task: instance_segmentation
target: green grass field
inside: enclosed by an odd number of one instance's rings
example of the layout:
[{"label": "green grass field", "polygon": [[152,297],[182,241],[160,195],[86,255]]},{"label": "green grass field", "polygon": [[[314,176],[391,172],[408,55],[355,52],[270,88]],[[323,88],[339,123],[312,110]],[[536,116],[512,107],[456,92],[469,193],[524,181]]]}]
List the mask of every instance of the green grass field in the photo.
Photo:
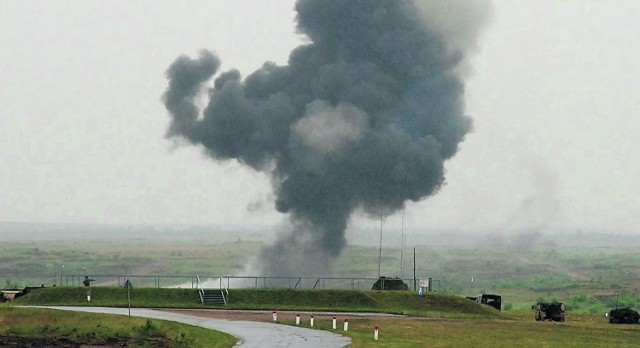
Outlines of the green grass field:
[{"label": "green grass field", "polygon": [[[409,314],[432,319],[426,320],[356,320],[351,322],[348,335],[354,338],[354,347],[382,346],[387,347],[456,346],[536,346],[615,347],[634,346],[639,340],[640,325],[609,325],[603,314],[615,306],[640,307],[640,254],[636,238],[580,234],[572,236],[539,236],[533,242],[498,236],[476,236],[471,242],[459,234],[456,242],[448,243],[449,235],[438,239],[425,238],[416,248],[416,273],[419,278],[433,277],[437,291],[422,299],[412,293],[330,290],[322,291],[258,289],[231,289],[228,308],[249,309],[360,311],[373,311]],[[36,290],[28,297],[0,306],[2,312],[16,304],[27,304],[128,306],[126,290],[118,285],[125,279],[98,278],[92,292],[92,303],[86,303],[86,288],[79,286],[80,278],[69,280],[68,275],[140,275],[145,277],[135,279],[130,301],[133,307],[164,307],[203,308],[194,289],[157,289],[153,287],[187,283],[195,274],[204,277],[243,273],[246,262],[267,242],[256,240],[171,239],[165,235],[163,239],[155,240],[137,238],[123,239],[5,241],[0,248],[0,285],[5,288],[46,285],[46,289]],[[354,245],[347,247],[333,265],[333,275],[339,277],[376,277],[378,249],[374,246]],[[530,307],[538,300],[556,300],[564,302],[568,309],[566,323],[535,322]],[[412,258],[405,253],[404,275],[400,270],[400,253],[398,248],[383,248],[381,266],[384,275],[412,277]],[[499,313],[461,298],[479,293],[495,293],[503,296],[503,311]],[[373,327],[380,324],[380,341],[373,342]],[[330,323],[319,321],[316,326],[328,330]],[[183,277],[170,278],[153,279],[159,275],[175,275]],[[284,322],[293,323],[291,317]]]},{"label": "green grass field", "polygon": [[[564,301],[572,311],[584,313],[603,313],[616,304],[628,306],[640,306],[640,253],[635,245],[569,247],[557,241],[541,242],[526,248],[497,243],[487,238],[487,243],[474,246],[439,246],[417,245],[416,250],[417,257],[416,272],[418,278],[433,277],[438,292],[460,296],[468,296],[480,293],[495,293],[503,295],[503,308],[508,311],[525,311],[539,299]],[[46,285],[79,285],[83,274],[96,276],[96,286],[120,286],[124,281],[124,274],[145,276],[131,279],[136,287],[168,286],[182,284],[189,288],[198,274],[201,278],[230,274],[242,274],[245,263],[266,243],[257,241],[158,240],[132,239],[128,240],[62,240],[25,242],[11,241],[4,243],[0,250],[0,282],[4,282],[4,288]],[[333,271],[336,277],[375,277],[377,272],[377,248],[356,245],[347,247],[341,256],[335,260]],[[384,275],[400,276],[399,249],[385,248],[381,265]],[[410,259],[405,255],[404,279],[412,277]],[[359,283],[361,289],[371,285]]]},{"label": "green grass field", "polygon": [[7,306],[0,306],[0,337],[25,340],[32,339],[49,339],[64,340],[69,343],[79,346],[83,344],[102,345],[126,342],[128,347],[153,347],[165,344],[171,347],[232,347],[237,340],[228,334],[193,326],[160,320],[113,315],[73,312],[32,308],[19,308]]},{"label": "green grass field", "polygon": [[[640,338],[640,325],[610,325],[603,315],[569,312],[565,323],[534,321],[532,313],[510,312],[500,312],[461,297],[442,294],[431,294],[421,297],[412,292],[400,291],[303,290],[285,289],[253,289],[233,290],[229,292],[230,303],[227,308],[326,311],[338,312],[354,311],[401,313],[417,316],[413,318],[350,319],[349,332],[342,332],[342,315],[337,332],[352,337],[353,341],[352,347],[422,347],[426,345],[438,347],[512,347],[517,345],[524,347],[613,347],[633,347]],[[86,287],[58,287],[53,288],[36,289],[26,296],[1,305],[0,313],[28,310],[39,311],[34,309],[15,308],[16,305],[82,305],[127,306],[126,289],[110,287],[92,289],[92,303],[86,303]],[[81,316],[52,329],[50,324],[37,320],[29,324],[9,319],[4,321],[12,323],[0,336],[8,332],[28,336],[43,332],[50,332],[64,337],[81,338],[95,331],[96,338],[101,339],[110,335],[121,337],[123,330],[144,334],[145,320],[141,319],[128,329],[94,327],[93,321]],[[138,307],[205,308],[199,302],[196,289],[161,289],[145,288],[131,290],[132,305]],[[184,335],[175,333],[184,329],[167,329],[158,323],[153,330],[158,336],[167,337],[178,342]],[[330,320],[318,319],[314,328],[332,331]],[[293,313],[282,313],[279,321],[293,326]],[[380,328],[380,341],[373,340],[373,328],[377,324]],[[71,333],[62,329],[76,326],[75,320],[79,321],[79,328]],[[302,326],[309,326],[308,318],[304,318]],[[191,347],[203,347],[210,346],[192,343]],[[57,317],[53,322],[64,323]]]}]

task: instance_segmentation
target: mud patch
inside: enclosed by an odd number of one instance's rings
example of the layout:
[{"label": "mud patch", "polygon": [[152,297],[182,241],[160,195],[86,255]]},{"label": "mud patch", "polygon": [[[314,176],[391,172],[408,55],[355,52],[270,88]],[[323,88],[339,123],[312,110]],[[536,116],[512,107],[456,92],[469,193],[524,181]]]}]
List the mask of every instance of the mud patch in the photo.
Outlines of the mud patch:
[{"label": "mud patch", "polygon": [[132,345],[144,345],[145,347],[162,348],[166,348],[170,347],[170,343],[168,339],[164,338],[154,339],[148,339],[110,338],[102,340],[90,340],[76,341],[64,338],[31,338],[12,335],[0,336],[0,347],[23,347],[27,348],[38,347],[90,348],[99,347],[128,347]]}]

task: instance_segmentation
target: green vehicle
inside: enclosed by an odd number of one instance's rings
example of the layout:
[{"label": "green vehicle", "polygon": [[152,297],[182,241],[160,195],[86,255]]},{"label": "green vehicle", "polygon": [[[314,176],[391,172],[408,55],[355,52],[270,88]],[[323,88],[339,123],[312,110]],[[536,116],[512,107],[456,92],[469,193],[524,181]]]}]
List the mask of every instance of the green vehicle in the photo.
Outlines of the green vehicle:
[{"label": "green vehicle", "polygon": [[609,323],[614,324],[638,324],[640,320],[640,315],[638,311],[634,310],[629,307],[619,308],[613,309],[608,313]]},{"label": "green vehicle", "polygon": [[565,317],[566,307],[564,303],[558,302],[537,302],[536,305],[532,306],[532,309],[535,310],[535,321],[544,321],[546,320],[560,322],[565,322]]},{"label": "green vehicle", "polygon": [[500,295],[490,294],[480,294],[476,296],[466,297],[468,299],[477,302],[477,303],[487,305],[492,307],[498,310],[499,311],[501,311],[501,297]]}]

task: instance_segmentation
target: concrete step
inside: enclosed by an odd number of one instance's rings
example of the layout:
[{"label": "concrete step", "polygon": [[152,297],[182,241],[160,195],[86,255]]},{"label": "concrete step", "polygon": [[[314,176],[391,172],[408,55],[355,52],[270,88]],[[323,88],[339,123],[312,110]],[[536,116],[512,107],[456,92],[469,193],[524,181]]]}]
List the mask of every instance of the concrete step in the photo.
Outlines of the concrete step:
[{"label": "concrete step", "polygon": [[226,305],[224,296],[223,291],[225,290],[216,290],[206,289],[204,290],[203,291],[203,304],[207,305],[216,306],[224,306]]}]

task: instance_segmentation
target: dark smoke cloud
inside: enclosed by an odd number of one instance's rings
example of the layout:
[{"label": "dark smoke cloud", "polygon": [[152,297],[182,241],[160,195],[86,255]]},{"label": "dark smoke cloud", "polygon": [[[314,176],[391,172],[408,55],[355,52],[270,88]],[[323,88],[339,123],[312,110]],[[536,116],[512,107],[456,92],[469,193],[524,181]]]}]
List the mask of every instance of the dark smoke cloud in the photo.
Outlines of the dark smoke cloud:
[{"label": "dark smoke cloud", "polygon": [[[437,192],[444,181],[444,161],[454,155],[473,122],[464,114],[462,81],[455,71],[462,58],[462,51],[449,49],[441,34],[429,28],[413,3],[405,1],[301,0],[296,3],[298,32],[307,36],[310,42],[293,49],[287,65],[281,66],[268,62],[243,80],[238,70],[217,73],[221,62],[212,54],[203,50],[198,59],[179,57],[168,70],[169,86],[163,98],[172,120],[167,136],[183,138],[194,144],[203,145],[210,157],[219,160],[235,159],[256,170],[271,172],[277,211],[288,214],[291,224],[272,247],[264,249],[257,264],[263,274],[274,275],[325,274],[328,268],[328,259],[337,256],[346,244],[345,230],[351,214],[358,209],[379,216],[381,212],[386,216],[402,208],[407,200],[418,201]],[[194,100],[206,82],[218,74],[209,90],[209,102],[201,116]]]}]

